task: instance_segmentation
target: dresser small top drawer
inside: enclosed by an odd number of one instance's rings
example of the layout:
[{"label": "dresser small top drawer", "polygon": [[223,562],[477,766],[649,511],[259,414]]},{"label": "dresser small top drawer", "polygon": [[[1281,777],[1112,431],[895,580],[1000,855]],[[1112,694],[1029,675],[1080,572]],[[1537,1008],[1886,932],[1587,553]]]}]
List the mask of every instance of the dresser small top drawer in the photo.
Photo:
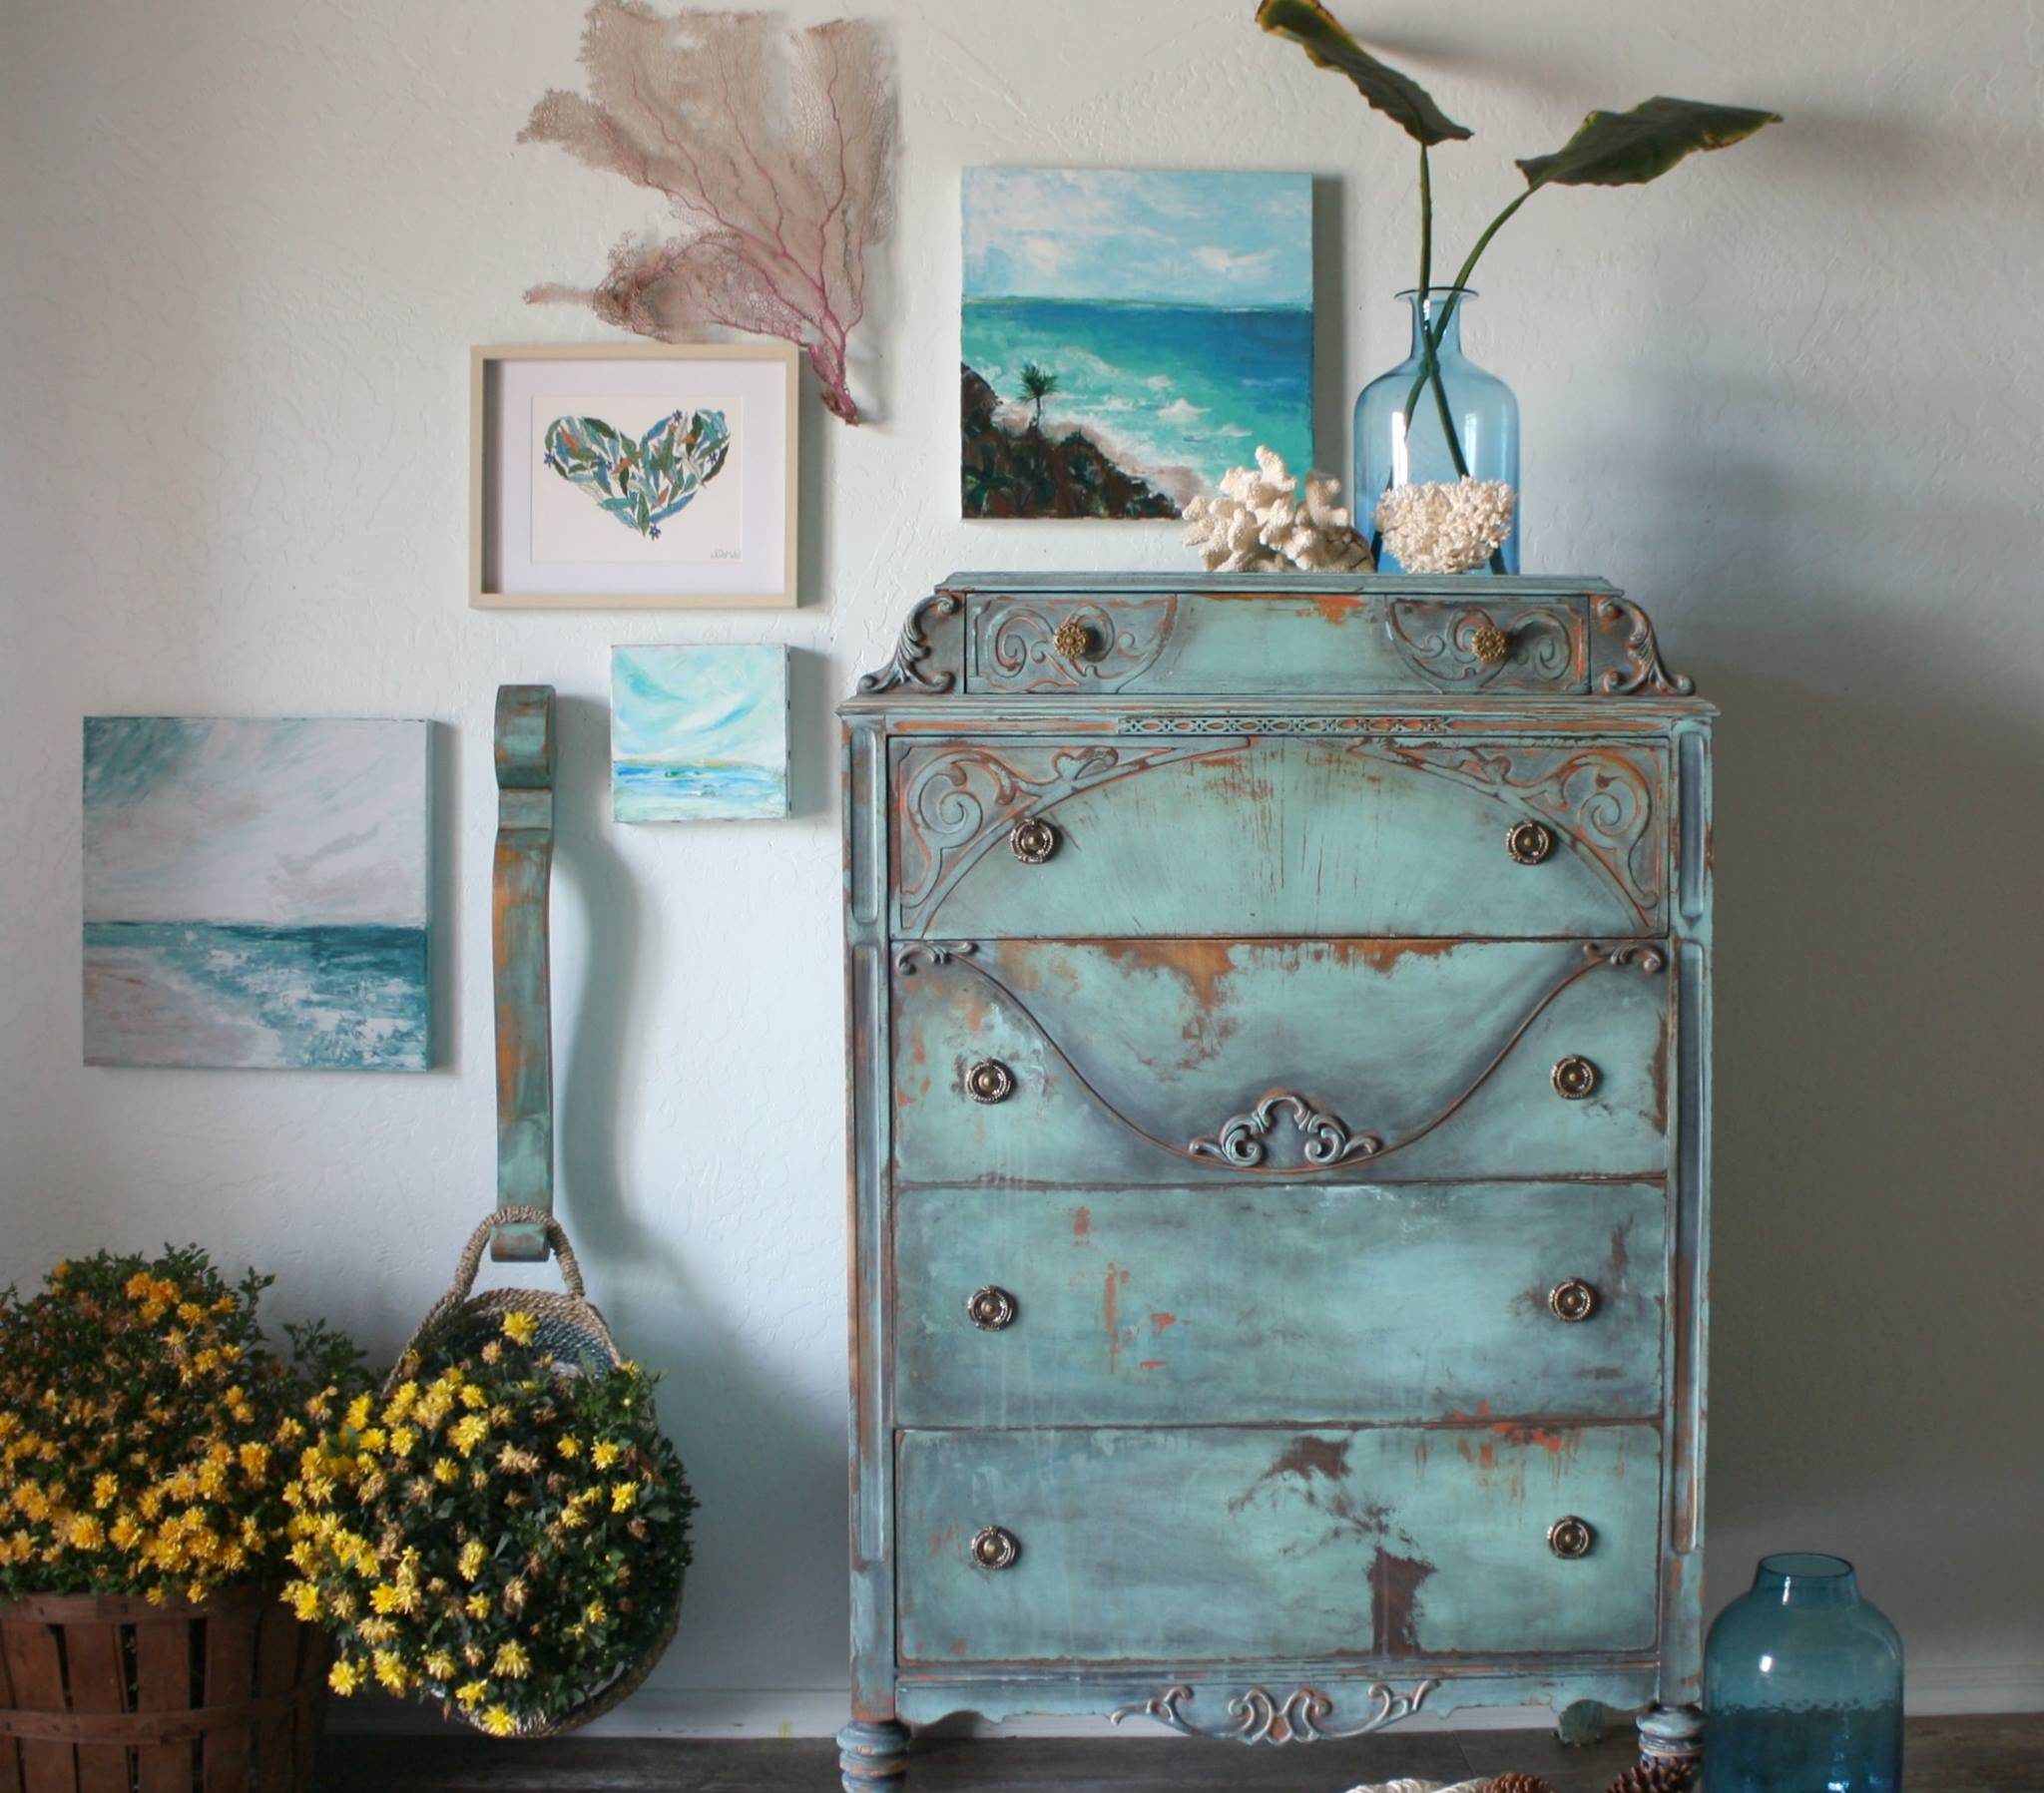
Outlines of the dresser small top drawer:
[{"label": "dresser small top drawer", "polygon": [[[1214,1428],[902,1434],[898,1462],[898,1650],[903,1663],[1144,1661],[1166,1664],[1336,1656],[1423,1659],[1433,1653],[1611,1651],[1650,1647],[1656,1634],[1660,1436],[1652,1427],[1610,1426],[1547,1430],[1481,1427],[1466,1429]],[[1568,1519],[1583,1526],[1580,1555],[1558,1555],[1549,1532]]]},{"label": "dresser small top drawer", "polygon": [[1661,1413],[1667,1198],[1659,1184],[1364,1185],[1069,1189],[1050,1194],[984,1188],[906,1189],[895,1208],[896,1415],[903,1426],[1003,1428],[1056,1424],[1314,1423],[1354,1420],[1448,1422],[1468,1415],[1654,1419]]},{"label": "dresser small top drawer", "polygon": [[1658,741],[1278,738],[1235,736],[934,740],[898,746],[894,766],[894,930],[899,937],[1279,935],[1572,937],[1652,934],[1663,930],[1671,853],[1668,748]]}]

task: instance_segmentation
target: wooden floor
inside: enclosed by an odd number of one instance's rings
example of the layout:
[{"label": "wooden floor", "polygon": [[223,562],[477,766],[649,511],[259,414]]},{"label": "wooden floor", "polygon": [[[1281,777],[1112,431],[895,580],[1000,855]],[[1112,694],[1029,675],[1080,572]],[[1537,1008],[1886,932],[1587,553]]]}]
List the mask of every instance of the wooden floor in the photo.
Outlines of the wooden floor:
[{"label": "wooden floor", "polygon": [[[1388,1733],[1349,1744],[1322,1742],[1299,1748],[1260,1749],[1173,1739],[1029,1740],[925,1739],[912,1758],[906,1793],[1340,1793],[1359,1782],[1408,1777],[1447,1782],[1513,1770],[1541,1775],[1560,1793],[1598,1793],[1634,1759],[1627,1737],[1616,1733],[1595,1750],[1564,1750],[1545,1732],[1434,1732]],[[838,1793],[834,1746],[823,1740],[738,1742],[665,1740],[497,1743],[451,1734],[426,1737],[334,1737],[322,1745],[322,1793]],[[2044,1716],[1914,1719],[1908,1731],[1907,1793],[2044,1793]]]}]

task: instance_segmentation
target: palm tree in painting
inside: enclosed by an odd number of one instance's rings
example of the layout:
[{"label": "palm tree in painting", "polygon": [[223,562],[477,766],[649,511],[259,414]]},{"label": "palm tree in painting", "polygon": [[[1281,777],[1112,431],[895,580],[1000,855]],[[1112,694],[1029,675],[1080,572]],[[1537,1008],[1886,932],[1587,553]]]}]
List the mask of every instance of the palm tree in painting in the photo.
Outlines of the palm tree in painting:
[{"label": "palm tree in painting", "polygon": [[1044,400],[1058,390],[1060,376],[1032,361],[1027,361],[1020,372],[1020,397],[1033,403],[1033,424],[1040,432],[1042,424],[1042,411]]}]

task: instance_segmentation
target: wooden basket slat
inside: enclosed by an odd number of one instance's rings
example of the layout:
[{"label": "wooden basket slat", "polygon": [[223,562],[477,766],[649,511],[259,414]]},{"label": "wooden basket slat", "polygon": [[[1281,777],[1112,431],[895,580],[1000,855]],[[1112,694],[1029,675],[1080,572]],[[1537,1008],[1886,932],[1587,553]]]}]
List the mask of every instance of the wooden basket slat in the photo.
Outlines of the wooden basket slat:
[{"label": "wooden basket slat", "polygon": [[[256,1642],[256,1694],[265,1698],[287,1693],[297,1682],[300,1626],[281,1600],[271,1600],[260,1613]],[[255,1757],[252,1785],[256,1793],[293,1793],[292,1715],[287,1712],[258,1719],[254,1732]]]},{"label": "wooden basket slat", "polygon": [[[169,1713],[189,1709],[193,1703],[191,1643],[193,1626],[183,1618],[143,1621],[136,1625],[137,1671],[137,1712]],[[137,1750],[137,1793],[192,1793],[194,1778],[194,1745],[188,1741],[166,1741],[140,1745]]]},{"label": "wooden basket slat", "polygon": [[[76,1622],[63,1627],[66,1674],[72,1713],[122,1715],[127,1709],[127,1691],[120,1628],[114,1623]],[[81,1741],[77,1748],[77,1782],[79,1793],[130,1793],[129,1752],[121,1743]]]},{"label": "wooden basket slat", "polygon": [[[21,1771],[18,1745],[13,1737],[0,1737],[0,1793],[21,1793]],[[8,1667],[4,1639],[0,1637],[0,1708],[12,1707],[14,1703],[11,1678]]]},{"label": "wooden basket slat", "polygon": [[[243,1606],[210,1617],[206,1626],[205,1661],[205,1703],[211,1707],[225,1707],[249,1700],[255,1692],[256,1648],[259,1608]],[[206,1793],[250,1793],[251,1733],[248,1725],[210,1731],[203,1742]]]},{"label": "wooden basket slat", "polygon": [[[61,1658],[55,1633],[45,1625],[34,1621],[0,1623],[0,1648],[6,1653],[13,1696],[27,1706],[60,1711],[66,1706]],[[18,1746],[24,1793],[76,1793],[75,1756],[71,1744],[23,1739]]]}]

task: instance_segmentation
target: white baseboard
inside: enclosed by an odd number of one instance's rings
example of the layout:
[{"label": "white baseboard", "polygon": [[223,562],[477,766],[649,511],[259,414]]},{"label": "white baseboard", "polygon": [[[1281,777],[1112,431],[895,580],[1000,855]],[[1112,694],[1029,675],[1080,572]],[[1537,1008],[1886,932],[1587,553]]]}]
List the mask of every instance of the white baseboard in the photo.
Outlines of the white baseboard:
[{"label": "white baseboard", "polygon": [[[788,1690],[696,1690],[650,1687],[581,1733],[588,1736],[752,1739],[831,1736],[845,1722],[847,1694],[843,1688]],[[1910,1673],[1905,1704],[1913,1716],[2044,1712],[2044,1663],[1930,1667]],[[329,1724],[343,1731],[411,1732],[439,1724],[421,1708],[380,1700],[328,1704]],[[970,1735],[1011,1736],[1165,1735],[1154,1727],[1117,1728],[1100,1718],[1045,1717],[1015,1720],[997,1727],[970,1720],[960,1725]],[[1554,1722],[1545,1708],[1466,1709],[1443,1717],[1420,1714],[1400,1728],[1542,1728]]]}]

